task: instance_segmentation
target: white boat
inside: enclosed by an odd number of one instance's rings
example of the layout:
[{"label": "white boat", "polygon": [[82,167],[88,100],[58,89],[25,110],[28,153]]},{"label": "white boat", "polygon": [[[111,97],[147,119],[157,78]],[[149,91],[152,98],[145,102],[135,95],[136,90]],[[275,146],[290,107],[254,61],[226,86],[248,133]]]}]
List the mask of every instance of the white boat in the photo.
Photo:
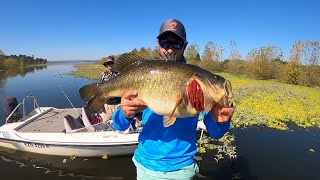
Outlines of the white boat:
[{"label": "white boat", "polygon": [[[16,150],[49,155],[68,156],[91,157],[107,157],[127,155],[133,154],[138,144],[138,138],[139,132],[134,131],[120,132],[115,130],[111,124],[112,121],[105,121],[97,124],[91,125],[88,115],[86,112],[85,108],[74,108],[60,109],[52,107],[39,107],[39,106],[34,96],[28,96],[23,99],[23,102],[19,103],[6,120],[5,124],[0,127],[0,146]],[[34,108],[29,114],[25,114],[25,100],[28,98],[33,98],[34,102]],[[22,104],[23,108],[23,116],[17,120],[19,121],[10,122],[10,119],[16,111]]]}]

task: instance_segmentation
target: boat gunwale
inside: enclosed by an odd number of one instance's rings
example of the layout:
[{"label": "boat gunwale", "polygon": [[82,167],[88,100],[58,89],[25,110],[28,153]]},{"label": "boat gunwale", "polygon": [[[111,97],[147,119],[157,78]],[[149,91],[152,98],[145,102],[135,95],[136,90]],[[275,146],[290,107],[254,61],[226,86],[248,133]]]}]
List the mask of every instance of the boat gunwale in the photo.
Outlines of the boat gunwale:
[{"label": "boat gunwale", "polygon": [[29,143],[45,145],[56,146],[67,146],[72,147],[70,146],[83,147],[102,147],[117,146],[121,145],[122,146],[128,146],[137,145],[138,143],[138,141],[125,141],[121,143],[117,142],[103,142],[89,143],[88,145],[88,142],[57,142],[59,141],[53,142],[49,142],[29,140],[10,139],[6,138],[1,138],[0,136],[0,142],[9,143]]},{"label": "boat gunwale", "polygon": [[[44,112],[39,112],[30,117],[25,120],[22,121],[22,124],[21,124],[13,129],[13,130],[17,131],[22,128],[31,123],[38,118],[45,114],[46,114],[54,109],[57,109],[53,107],[40,107],[43,109],[49,108],[48,109],[43,111]],[[35,108],[34,111],[37,111]],[[14,123],[16,122],[11,122]]]}]

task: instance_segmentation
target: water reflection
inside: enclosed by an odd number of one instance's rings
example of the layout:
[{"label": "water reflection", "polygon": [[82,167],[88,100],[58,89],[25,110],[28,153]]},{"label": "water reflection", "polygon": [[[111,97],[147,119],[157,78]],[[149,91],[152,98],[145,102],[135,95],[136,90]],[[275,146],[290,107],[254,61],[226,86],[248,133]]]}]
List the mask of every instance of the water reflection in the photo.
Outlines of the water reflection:
[{"label": "water reflection", "polygon": [[[231,131],[237,137],[236,142],[238,157],[235,161],[224,159],[217,163],[214,159],[214,154],[210,153],[205,154],[200,164],[200,172],[203,177],[196,177],[197,180],[207,179],[224,180],[237,180],[242,179],[251,180],[288,179],[292,180],[309,179],[319,179],[318,171],[320,159],[319,149],[320,129],[307,129],[303,134],[301,129],[292,129],[288,131],[278,131],[273,129],[252,127],[245,129],[232,129]],[[77,158],[73,160],[68,157],[50,156],[9,150],[4,148],[0,148],[0,164],[2,177],[15,178],[19,178],[27,176],[31,178],[42,178],[44,175],[46,179],[119,179],[135,179],[135,169],[130,156],[118,157],[106,159],[100,158]],[[310,148],[315,148],[315,154],[309,151]],[[62,162],[66,159],[66,163]]]},{"label": "water reflection", "polygon": [[3,88],[5,83],[8,78],[10,78],[18,76],[24,77],[27,73],[34,73],[35,71],[42,70],[47,68],[47,66],[46,64],[44,65],[32,67],[19,68],[15,68],[7,70],[1,70],[0,73],[0,88]]},{"label": "water reflection", "polygon": [[80,158],[78,157],[73,160],[69,157],[43,155],[19,151],[15,151],[8,149],[0,147],[0,161],[3,161],[7,163],[10,163],[21,171],[21,169],[27,168],[31,168],[31,171],[42,170],[42,174],[47,174],[53,176],[75,178],[79,178],[83,179],[83,177],[90,179],[115,179],[113,180],[122,179],[135,179],[135,168],[131,160],[131,156],[125,156],[121,157],[104,159],[102,158]]},{"label": "water reflection", "polygon": [[0,79],[6,79],[10,77],[14,77],[18,75],[22,76],[23,77],[28,73],[34,73],[35,71],[42,70],[47,68],[47,66],[45,63],[44,65],[31,67],[19,68],[15,68],[7,70],[2,70],[0,73]]}]

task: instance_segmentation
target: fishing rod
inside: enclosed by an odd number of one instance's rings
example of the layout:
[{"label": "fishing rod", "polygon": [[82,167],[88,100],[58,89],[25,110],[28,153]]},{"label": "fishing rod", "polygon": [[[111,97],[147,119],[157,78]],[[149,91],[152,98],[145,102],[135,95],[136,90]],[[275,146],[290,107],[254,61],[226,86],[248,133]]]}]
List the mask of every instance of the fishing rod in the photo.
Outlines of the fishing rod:
[{"label": "fishing rod", "polygon": [[59,88],[60,88],[62,92],[65,96],[73,108],[73,109],[77,110],[76,109],[69,98],[68,97],[64,91],[59,84]]}]

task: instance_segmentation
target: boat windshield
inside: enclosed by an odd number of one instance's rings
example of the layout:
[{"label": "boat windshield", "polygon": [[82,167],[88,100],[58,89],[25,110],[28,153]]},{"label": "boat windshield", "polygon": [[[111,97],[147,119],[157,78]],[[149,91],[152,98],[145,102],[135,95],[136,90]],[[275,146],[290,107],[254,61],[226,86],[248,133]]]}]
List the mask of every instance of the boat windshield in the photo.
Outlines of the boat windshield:
[{"label": "boat windshield", "polygon": [[93,125],[77,129],[73,130],[72,133],[79,132],[94,132],[111,131],[116,131],[116,129],[114,129],[112,125],[109,121],[105,121],[105,122],[98,123]]}]

